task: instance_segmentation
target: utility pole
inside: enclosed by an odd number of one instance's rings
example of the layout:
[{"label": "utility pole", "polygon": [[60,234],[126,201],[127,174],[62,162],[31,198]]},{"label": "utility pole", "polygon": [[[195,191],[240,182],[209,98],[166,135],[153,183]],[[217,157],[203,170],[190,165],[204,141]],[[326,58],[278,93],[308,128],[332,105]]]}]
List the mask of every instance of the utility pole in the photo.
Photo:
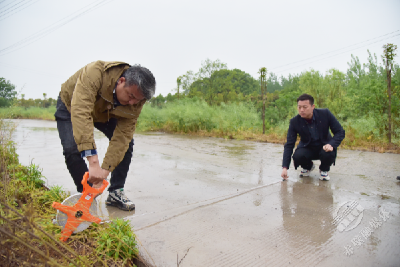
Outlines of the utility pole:
[{"label": "utility pole", "polygon": [[382,57],[384,61],[386,70],[387,78],[387,85],[388,105],[388,135],[389,147],[391,144],[391,134],[392,130],[391,111],[391,98],[392,94],[391,89],[391,74],[393,67],[393,59],[396,55],[395,50],[397,50],[397,45],[394,45],[389,43],[383,46],[384,50],[384,56],[382,56]]},{"label": "utility pole", "polygon": [[262,112],[263,130],[263,134],[265,134],[265,101],[264,92],[266,89],[266,77],[267,69],[264,67],[263,67],[259,69],[260,78],[261,88],[261,96],[263,103],[262,108]]}]

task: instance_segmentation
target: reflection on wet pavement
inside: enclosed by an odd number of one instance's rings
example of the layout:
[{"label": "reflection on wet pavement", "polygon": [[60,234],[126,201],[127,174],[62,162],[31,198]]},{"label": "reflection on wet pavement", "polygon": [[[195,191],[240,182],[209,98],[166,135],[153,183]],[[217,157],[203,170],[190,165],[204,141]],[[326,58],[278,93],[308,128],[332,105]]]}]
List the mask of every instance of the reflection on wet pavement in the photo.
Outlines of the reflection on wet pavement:
[{"label": "reflection on wet pavement", "polygon": [[[175,266],[177,255],[180,259],[187,253],[180,266],[391,266],[399,266],[397,252],[400,245],[400,230],[399,207],[400,185],[394,178],[400,174],[400,155],[344,150],[339,150],[337,162],[330,171],[331,181],[323,182],[318,179],[318,171],[313,172],[309,178],[299,178],[297,170],[289,169],[289,181],[282,182],[280,177],[283,145],[244,141],[153,133],[135,134],[134,154],[125,187],[125,193],[136,204],[136,211],[128,212],[103,205],[108,193],[103,193],[99,198],[101,218],[105,220],[121,217],[130,221],[141,244],[141,255],[156,266]],[[14,138],[18,145],[17,151],[23,164],[36,163],[41,167],[49,185],[61,185],[68,191],[75,192],[74,184],[66,168],[55,122],[20,120]],[[357,202],[363,209],[363,218],[354,229],[340,232],[335,224],[338,208],[350,201]],[[100,133],[96,132],[95,136],[100,158],[103,158],[108,146],[108,140]],[[370,223],[381,215],[382,207],[391,215],[379,224]],[[342,216],[350,221],[355,216],[352,210]]]},{"label": "reflection on wet pavement", "polygon": [[321,186],[317,186],[313,184],[310,178],[305,178],[300,182],[295,183],[291,186],[286,183],[282,183],[280,192],[282,215],[283,213],[283,228],[289,235],[293,249],[298,249],[310,245],[318,247],[326,243],[331,238],[334,231],[334,226],[331,222],[333,221],[332,215],[333,205],[333,192],[329,187]]}]

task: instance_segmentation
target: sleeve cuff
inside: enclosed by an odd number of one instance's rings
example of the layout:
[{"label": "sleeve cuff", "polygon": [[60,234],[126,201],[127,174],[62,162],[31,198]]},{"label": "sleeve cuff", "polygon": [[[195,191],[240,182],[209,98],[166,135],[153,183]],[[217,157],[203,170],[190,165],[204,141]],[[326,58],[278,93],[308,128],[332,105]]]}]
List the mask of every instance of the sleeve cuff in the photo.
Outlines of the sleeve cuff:
[{"label": "sleeve cuff", "polygon": [[85,150],[81,152],[81,157],[83,158],[85,157],[97,155],[97,151],[96,149],[92,149],[90,150]]}]

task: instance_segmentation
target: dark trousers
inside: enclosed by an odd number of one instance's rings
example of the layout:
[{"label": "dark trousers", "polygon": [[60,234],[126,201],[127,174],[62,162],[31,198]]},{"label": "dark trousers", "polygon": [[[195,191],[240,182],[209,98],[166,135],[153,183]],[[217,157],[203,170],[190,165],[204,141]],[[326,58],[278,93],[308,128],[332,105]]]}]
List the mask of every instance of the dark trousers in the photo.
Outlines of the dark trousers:
[{"label": "dark trousers", "polygon": [[[82,192],[83,188],[81,183],[84,173],[88,171],[87,165],[81,155],[77,148],[77,145],[73,136],[73,130],[71,120],[71,115],[64,104],[59,97],[57,103],[57,109],[55,116],[57,123],[57,127],[63,149],[63,153],[67,167],[75,183],[78,192]],[[107,191],[114,191],[112,190],[123,188],[124,186],[131,161],[133,150],[134,140],[132,139],[128,147],[123,159],[114,170],[111,175],[110,185]],[[94,127],[104,133],[110,141],[118,121],[114,117],[112,119],[105,123],[94,122]]]},{"label": "dark trousers", "polygon": [[317,147],[311,147],[297,148],[293,155],[293,161],[296,170],[299,165],[304,169],[309,170],[312,168],[312,160],[321,160],[320,169],[322,171],[329,171],[332,164],[334,164],[336,157],[337,149],[334,148],[334,150],[330,152],[325,152],[321,145]]}]

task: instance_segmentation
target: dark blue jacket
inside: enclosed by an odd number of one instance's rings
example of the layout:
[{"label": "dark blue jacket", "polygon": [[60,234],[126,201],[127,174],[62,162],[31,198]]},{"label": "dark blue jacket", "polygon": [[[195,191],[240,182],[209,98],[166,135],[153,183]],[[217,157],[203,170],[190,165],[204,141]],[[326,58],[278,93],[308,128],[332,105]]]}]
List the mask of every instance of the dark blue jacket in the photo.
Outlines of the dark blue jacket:
[{"label": "dark blue jacket", "polygon": [[[319,135],[320,139],[323,144],[330,144],[334,148],[338,147],[345,136],[345,132],[341,125],[331,112],[327,109],[314,109],[313,114],[315,118],[315,122]],[[293,151],[298,135],[300,135],[300,141],[297,148],[307,147],[311,141],[311,136],[305,119],[301,118],[301,116],[297,115],[291,119],[287,135],[287,141],[284,146],[283,160],[282,167],[286,167],[289,168]],[[334,136],[332,137],[329,131],[330,128]]]}]

